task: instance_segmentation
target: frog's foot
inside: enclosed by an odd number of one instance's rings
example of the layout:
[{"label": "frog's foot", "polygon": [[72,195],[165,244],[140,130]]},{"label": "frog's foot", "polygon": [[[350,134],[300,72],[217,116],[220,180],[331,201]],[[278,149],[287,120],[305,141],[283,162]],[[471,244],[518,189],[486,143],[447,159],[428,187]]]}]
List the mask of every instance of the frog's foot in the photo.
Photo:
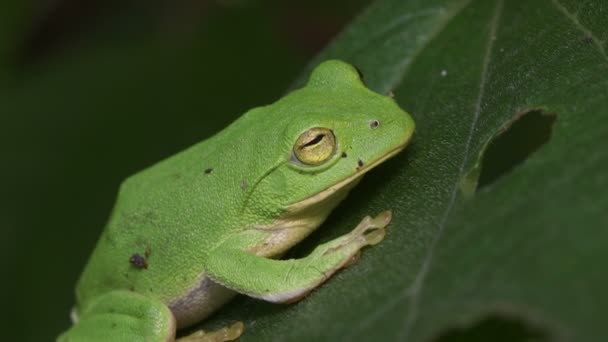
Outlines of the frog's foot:
[{"label": "frog's foot", "polygon": [[385,227],[391,222],[392,214],[390,210],[386,210],[375,217],[366,216],[351,232],[317,247],[306,259],[316,260],[314,263],[318,262],[322,264],[335,264],[330,268],[324,274],[328,277],[339,269],[354,264],[359,258],[361,249],[366,246],[376,245],[382,241],[385,235]]},{"label": "frog's foot", "polygon": [[244,327],[243,322],[236,322],[230,326],[222,328],[218,330],[210,332],[206,332],[202,330],[197,331],[187,336],[177,339],[176,342],[218,342],[231,341],[235,340],[240,337],[243,331]]},{"label": "frog's foot", "polygon": [[[236,235],[212,251],[208,259],[207,272],[212,279],[226,287],[249,296],[273,302],[289,303],[301,299],[326,280],[338,270],[353,263],[363,247],[378,244],[385,236],[385,227],[391,222],[391,211],[386,211],[373,218],[366,217],[349,233],[319,246],[309,255],[300,259],[278,260],[269,259],[252,254],[243,249],[249,246],[251,240],[246,231],[241,235]],[[239,245],[245,246],[239,250]]]},{"label": "frog's foot", "polygon": [[323,252],[323,255],[330,254],[338,250],[343,246],[352,244],[354,239],[361,244],[357,250],[341,267],[344,268],[348,267],[354,264],[359,260],[361,253],[361,248],[377,244],[382,241],[385,235],[385,228],[391,220],[391,211],[385,211],[373,219],[369,216],[365,217],[353,231],[347,236],[343,237],[345,241],[336,241],[331,244],[339,244],[339,246],[333,246],[329,249],[325,249],[325,246],[320,246],[318,252]]},{"label": "frog's foot", "polygon": [[318,256],[325,256],[335,254],[349,254],[350,258],[341,266],[348,266],[358,259],[360,249],[369,245],[375,245],[382,241],[385,235],[385,227],[391,222],[392,214],[390,210],[386,210],[375,217],[366,216],[350,233],[317,247],[309,257]]}]

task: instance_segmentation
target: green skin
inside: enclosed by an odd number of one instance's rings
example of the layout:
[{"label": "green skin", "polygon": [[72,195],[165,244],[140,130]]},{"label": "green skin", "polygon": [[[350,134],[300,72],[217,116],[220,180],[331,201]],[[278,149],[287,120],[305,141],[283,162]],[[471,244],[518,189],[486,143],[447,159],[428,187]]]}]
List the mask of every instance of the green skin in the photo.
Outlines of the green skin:
[{"label": "green skin", "polygon": [[[314,231],[366,172],[406,147],[414,131],[414,121],[391,97],[377,94],[366,88],[355,68],[343,62],[331,60],[322,63],[314,70],[306,86],[287,95],[271,105],[252,109],[218,134],[146,169],[127,179],[122,185],[110,219],[77,285],[77,304],[72,316],[75,324],[59,337],[58,341],[174,341],[176,330],[201,321],[238,293],[273,302],[292,302],[301,298],[355,258],[362,247],[380,242],[384,235],[384,228],[390,221],[390,210],[373,218],[367,217],[350,233],[319,246],[308,256],[300,259],[275,260],[286,251]],[[198,332],[182,339],[186,341],[216,341],[231,340],[241,335],[242,323],[210,333]]]}]

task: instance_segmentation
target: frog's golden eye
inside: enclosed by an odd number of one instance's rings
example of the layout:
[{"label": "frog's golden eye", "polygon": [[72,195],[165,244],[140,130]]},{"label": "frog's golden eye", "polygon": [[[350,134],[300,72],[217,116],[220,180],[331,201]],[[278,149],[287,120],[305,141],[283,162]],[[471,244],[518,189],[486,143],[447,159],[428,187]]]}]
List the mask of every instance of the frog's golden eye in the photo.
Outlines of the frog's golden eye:
[{"label": "frog's golden eye", "polygon": [[320,165],[331,157],[334,153],[336,149],[336,142],[334,134],[330,129],[317,127],[308,130],[299,136],[293,148],[294,156],[302,163],[308,165]]}]

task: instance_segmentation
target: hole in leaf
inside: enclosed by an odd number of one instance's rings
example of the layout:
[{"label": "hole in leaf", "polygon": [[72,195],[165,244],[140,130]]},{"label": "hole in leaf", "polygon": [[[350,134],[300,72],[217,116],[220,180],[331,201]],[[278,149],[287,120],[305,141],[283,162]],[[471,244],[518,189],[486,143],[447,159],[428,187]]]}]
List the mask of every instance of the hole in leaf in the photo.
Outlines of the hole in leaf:
[{"label": "hole in leaf", "polygon": [[519,113],[500,130],[485,146],[475,167],[464,177],[461,188],[465,194],[471,194],[491,184],[523,162],[550,140],[554,123],[557,115],[539,110],[532,110],[525,112]]},{"label": "hole in leaf", "polygon": [[522,319],[500,316],[495,314],[487,317],[479,321],[468,327],[461,327],[448,329],[437,338],[432,342],[484,342],[490,341],[497,342],[533,342],[552,341],[551,334],[537,326],[530,324]]}]

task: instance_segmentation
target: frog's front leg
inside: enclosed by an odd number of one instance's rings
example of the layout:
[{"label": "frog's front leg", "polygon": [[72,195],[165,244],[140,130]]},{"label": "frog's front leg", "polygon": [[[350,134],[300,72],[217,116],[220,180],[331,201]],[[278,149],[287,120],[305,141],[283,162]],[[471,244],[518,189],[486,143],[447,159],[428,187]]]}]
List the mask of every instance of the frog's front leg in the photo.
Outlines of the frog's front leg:
[{"label": "frog's front leg", "polygon": [[257,256],[244,250],[246,246],[251,246],[251,236],[244,232],[229,239],[212,251],[208,259],[206,271],[209,277],[221,284],[240,293],[272,302],[292,302],[303,297],[326,280],[339,269],[349,264],[352,260],[364,246],[378,244],[383,238],[385,233],[384,229],[391,220],[391,211],[386,211],[373,218],[365,217],[355,229],[349,233],[319,246],[309,255],[301,259],[275,260]]},{"label": "frog's front leg", "polygon": [[104,294],[98,298],[82,312],[80,312],[78,322],[58,338],[58,342],[102,341],[133,342],[140,341],[144,342],[153,341],[163,342],[174,340],[176,327],[173,315],[167,306],[161,302],[133,292],[117,290]]}]

